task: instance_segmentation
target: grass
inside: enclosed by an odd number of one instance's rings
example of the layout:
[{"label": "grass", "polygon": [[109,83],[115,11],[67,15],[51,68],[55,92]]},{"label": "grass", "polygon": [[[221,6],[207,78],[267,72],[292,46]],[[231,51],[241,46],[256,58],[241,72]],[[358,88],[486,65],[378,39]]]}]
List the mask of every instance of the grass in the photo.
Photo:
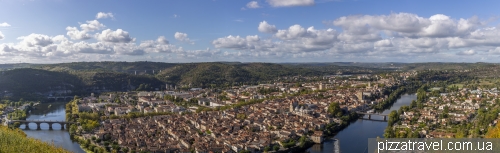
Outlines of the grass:
[{"label": "grass", "polygon": [[10,129],[7,127],[0,125],[0,153],[56,153],[69,153],[69,151],[62,149],[64,148],[54,146],[54,145],[32,138],[28,138],[21,129]]}]

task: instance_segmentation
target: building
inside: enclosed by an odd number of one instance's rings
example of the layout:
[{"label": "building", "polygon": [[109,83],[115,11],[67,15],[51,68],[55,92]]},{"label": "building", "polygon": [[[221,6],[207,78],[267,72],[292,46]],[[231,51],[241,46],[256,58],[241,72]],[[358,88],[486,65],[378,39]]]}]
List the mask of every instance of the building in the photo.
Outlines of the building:
[{"label": "building", "polygon": [[322,143],[324,140],[323,131],[315,131],[313,135],[311,137],[312,141],[316,143]]}]

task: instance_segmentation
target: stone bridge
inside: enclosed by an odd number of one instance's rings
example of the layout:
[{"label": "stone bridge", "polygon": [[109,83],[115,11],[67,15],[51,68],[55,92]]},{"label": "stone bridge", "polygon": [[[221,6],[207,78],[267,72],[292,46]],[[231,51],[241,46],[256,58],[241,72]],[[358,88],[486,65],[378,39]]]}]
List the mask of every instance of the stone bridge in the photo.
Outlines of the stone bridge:
[{"label": "stone bridge", "polygon": [[72,99],[75,97],[73,96],[48,96],[47,99],[50,100],[58,101],[61,100],[67,101]]},{"label": "stone bridge", "polygon": [[363,112],[357,111],[359,112],[355,112],[358,114],[363,115],[368,115],[368,120],[372,120],[371,117],[372,115],[383,116],[383,121],[387,121],[387,118],[388,114],[384,114],[370,113]]},{"label": "stone bridge", "polygon": [[25,129],[29,129],[29,123],[33,123],[37,124],[37,130],[41,130],[40,124],[45,123],[49,125],[49,129],[52,130],[52,124],[59,124],[61,125],[61,129],[65,129],[65,124],[67,129],[68,127],[69,129],[69,125],[72,124],[77,124],[77,122],[73,122],[59,121],[54,121],[48,120],[50,121],[44,120],[12,120],[10,121],[11,123],[18,122],[22,124],[25,124]]}]

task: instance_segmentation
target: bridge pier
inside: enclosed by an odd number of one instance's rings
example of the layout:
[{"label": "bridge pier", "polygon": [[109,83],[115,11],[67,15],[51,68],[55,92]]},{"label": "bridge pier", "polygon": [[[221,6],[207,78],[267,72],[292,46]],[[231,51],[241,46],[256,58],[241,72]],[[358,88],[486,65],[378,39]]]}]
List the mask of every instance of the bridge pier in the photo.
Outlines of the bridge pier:
[{"label": "bridge pier", "polygon": [[53,130],[52,125],[54,123],[47,123],[49,126],[49,130]]},{"label": "bridge pier", "polygon": [[386,121],[387,117],[388,116],[383,116],[383,120]]},{"label": "bridge pier", "polygon": [[25,125],[25,129],[30,129],[29,126],[29,122],[26,122]]},{"label": "bridge pier", "polygon": [[368,119],[371,119],[371,114],[368,114]]},{"label": "bridge pier", "polygon": [[65,125],[67,125],[63,123],[59,123],[61,126],[61,130],[64,130],[65,129]]},{"label": "bridge pier", "polygon": [[39,125],[42,123],[36,123],[37,125],[37,130],[41,130],[41,126]]}]

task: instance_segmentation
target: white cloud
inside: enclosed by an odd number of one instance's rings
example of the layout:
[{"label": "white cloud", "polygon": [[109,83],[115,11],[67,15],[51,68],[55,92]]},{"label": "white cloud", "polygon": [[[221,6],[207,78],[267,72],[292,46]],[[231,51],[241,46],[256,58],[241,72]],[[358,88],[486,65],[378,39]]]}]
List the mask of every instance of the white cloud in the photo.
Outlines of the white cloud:
[{"label": "white cloud", "polygon": [[4,52],[15,52],[17,51],[12,44],[0,44],[0,53],[2,52],[6,53]]},{"label": "white cloud", "polygon": [[80,28],[85,31],[91,32],[97,30],[99,30],[105,27],[103,24],[96,20],[91,20],[93,21],[87,21],[86,20],[87,24],[80,24]]},{"label": "white cloud", "polygon": [[68,27],[66,28],[67,32],[66,34],[72,39],[75,40],[83,40],[90,39],[92,36],[91,35],[86,32],[88,31],[81,31],[79,30],[75,27]]},{"label": "white cloud", "polygon": [[476,16],[468,19],[463,19],[455,20],[443,14],[437,14],[427,18],[421,17],[415,14],[407,13],[392,13],[389,15],[356,15],[340,17],[332,22],[334,25],[342,27],[345,32],[355,35],[362,35],[367,33],[370,31],[385,31],[390,35],[402,37],[442,37],[463,36],[471,32],[479,26],[483,25]]},{"label": "white cloud", "polygon": [[163,44],[169,44],[169,42],[164,36],[160,36],[157,40],[158,43]]},{"label": "white cloud", "polygon": [[271,25],[266,22],[267,21],[263,21],[259,23],[258,29],[259,31],[265,33],[276,33],[277,31],[276,27],[275,25]]},{"label": "white cloud", "polygon": [[96,33],[95,35],[96,39],[103,42],[120,43],[128,43],[136,40],[135,39],[135,38],[130,37],[128,32],[121,29],[116,29],[118,30],[114,31],[110,29],[106,29],[100,33]]},{"label": "white cloud", "polygon": [[306,33],[306,29],[305,29],[301,26],[297,24],[296,25],[290,26],[289,29],[285,30],[277,30],[279,31],[275,34],[276,36],[277,37],[281,39],[295,39],[301,37],[303,37]]},{"label": "white cloud", "polygon": [[194,42],[189,39],[187,34],[186,33],[176,32],[174,35],[175,39],[179,40],[180,41],[190,43],[190,44],[194,44]]},{"label": "white cloud", "polygon": [[146,53],[143,49],[137,46],[133,43],[121,43],[123,44],[119,44],[113,45],[113,49],[117,54],[124,55],[138,56],[143,55]]},{"label": "white cloud", "polygon": [[211,43],[217,48],[223,48],[239,50],[245,50],[257,52],[288,52],[293,53],[315,51],[325,50],[330,48],[334,45],[336,38],[336,31],[332,29],[321,30],[317,30],[310,26],[307,30],[298,25],[293,25],[290,29],[286,30],[280,30],[281,32],[276,33],[275,37],[283,41],[274,41],[271,39],[262,39],[256,35],[252,36],[252,35],[246,37],[234,36],[231,35],[224,38],[218,38]]},{"label": "white cloud", "polygon": [[84,41],[73,44],[73,48],[76,52],[81,53],[107,54],[111,54],[115,53],[112,47],[101,42],[92,43],[82,42]]},{"label": "white cloud", "polygon": [[471,50],[462,51],[457,53],[457,55],[462,55],[467,56],[474,55],[477,53],[475,51],[471,49]]},{"label": "white cloud", "polygon": [[4,36],[2,32],[0,30],[0,40],[3,40],[5,36]]},{"label": "white cloud", "polygon": [[39,34],[35,34],[33,33],[27,36],[22,37],[18,38],[23,40],[20,43],[28,47],[42,46],[41,47],[47,46],[53,43],[53,42],[52,38],[46,35]]},{"label": "white cloud", "polygon": [[259,5],[257,1],[252,1],[248,3],[247,3],[246,7],[249,8],[253,9],[262,7],[260,6]]},{"label": "white cloud", "polygon": [[1,23],[0,22],[0,27],[7,27],[11,26],[11,25],[5,22]]},{"label": "white cloud", "polygon": [[173,17],[176,18],[181,17],[179,15],[175,14],[174,13]]},{"label": "white cloud", "polygon": [[217,48],[221,48],[238,49],[248,49],[249,47],[248,42],[247,44],[246,39],[242,38],[239,36],[233,36],[231,35],[224,38],[219,38],[213,41],[212,44]]},{"label": "white cloud", "polygon": [[141,42],[139,46],[139,48],[143,50],[147,53],[182,53],[183,51],[182,47],[178,47],[174,45],[169,44],[168,41],[166,41],[165,37],[161,36],[155,41],[150,40]]},{"label": "white cloud", "polygon": [[488,50],[488,54],[493,55],[500,55],[500,47],[495,47],[497,48]]},{"label": "white cloud", "polygon": [[385,40],[381,40],[374,43],[374,46],[377,47],[391,47],[393,46],[391,41],[387,39],[383,39]]},{"label": "white cloud", "polygon": [[109,13],[99,12],[98,14],[97,12],[96,19],[113,18],[114,18],[114,16],[110,11]]},{"label": "white cloud", "polygon": [[52,37],[52,41],[55,43],[67,42],[69,40],[63,35],[58,35],[54,37]]},{"label": "white cloud", "polygon": [[284,7],[301,6],[310,6],[315,4],[315,1],[313,0],[266,0],[271,6],[276,7]]}]

